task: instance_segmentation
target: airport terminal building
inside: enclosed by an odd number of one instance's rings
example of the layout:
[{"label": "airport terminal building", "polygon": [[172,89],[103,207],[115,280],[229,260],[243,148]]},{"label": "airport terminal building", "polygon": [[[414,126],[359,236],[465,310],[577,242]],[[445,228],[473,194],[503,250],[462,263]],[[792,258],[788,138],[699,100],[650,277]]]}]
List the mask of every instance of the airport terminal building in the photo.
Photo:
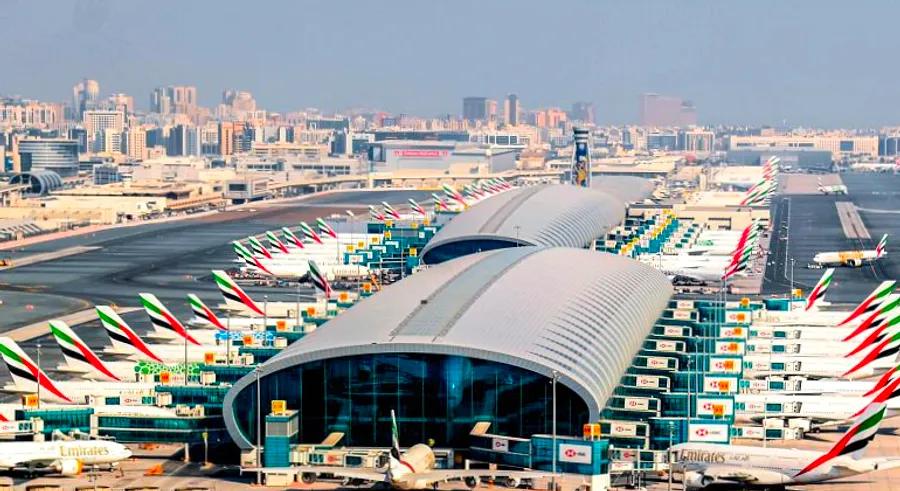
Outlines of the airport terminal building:
[{"label": "airport terminal building", "polygon": [[[494,433],[519,437],[552,431],[553,379],[557,378],[556,393],[558,434],[580,434],[582,424],[600,419],[603,408],[668,303],[673,288],[662,273],[627,258],[593,251],[555,247],[514,247],[469,255],[440,263],[406,279],[365,300],[310,335],[298,341],[261,366],[261,400],[286,400],[288,408],[299,410],[299,442],[317,442],[333,431],[343,432],[346,446],[386,446],[390,441],[390,410],[395,410],[402,428],[401,445],[427,441],[439,447],[466,448],[468,433],[477,422],[488,421]],[[251,449],[256,439],[256,373],[252,373],[238,381],[224,400],[225,422],[230,435],[242,449]]]}]

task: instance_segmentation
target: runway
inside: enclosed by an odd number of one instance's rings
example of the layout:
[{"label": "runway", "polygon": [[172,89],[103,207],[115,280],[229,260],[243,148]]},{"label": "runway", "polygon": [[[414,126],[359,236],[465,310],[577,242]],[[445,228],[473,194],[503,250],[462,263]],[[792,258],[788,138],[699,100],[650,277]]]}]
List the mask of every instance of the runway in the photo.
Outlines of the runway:
[{"label": "runway", "polygon": [[[191,316],[186,300],[187,293],[195,293],[211,305],[221,303],[221,295],[211,279],[211,270],[231,268],[233,255],[229,242],[286,226],[297,226],[301,220],[311,223],[318,217],[326,217],[334,213],[343,215],[348,206],[362,207],[357,215],[367,217],[366,205],[386,201],[401,208],[409,197],[424,202],[430,195],[429,191],[350,191],[325,194],[296,201],[279,203],[269,206],[264,202],[255,207],[186,220],[111,230],[34,245],[15,251],[21,255],[52,252],[67,248],[89,246],[98,248],[80,254],[57,258],[0,272],[0,335],[27,324],[83,310],[97,304],[113,304],[132,307],[139,306],[138,292],[152,292],[183,320]],[[269,301],[296,301],[298,293],[309,299],[313,294],[312,290],[306,286],[296,289],[246,288],[252,296],[268,295]],[[97,321],[77,326],[76,331],[89,345],[96,346],[107,341]],[[26,351],[33,355],[37,343],[42,343],[48,367],[59,362],[57,349],[47,336],[22,344]],[[139,332],[149,329],[149,320],[143,311],[123,316]]]},{"label": "runway", "polygon": [[[841,175],[842,180],[848,187],[849,195],[843,196],[796,194],[776,196],[772,203],[771,218],[773,224],[771,247],[764,279],[763,293],[767,295],[787,295],[790,287],[791,269],[790,259],[794,259],[794,286],[803,290],[804,296],[823,274],[823,269],[809,269],[813,256],[819,252],[866,249],[873,249],[883,234],[889,234],[887,255],[879,260],[859,268],[842,267],[837,269],[826,299],[832,302],[845,303],[857,303],[881,282],[887,279],[900,279],[900,247],[896,244],[900,236],[900,216],[882,210],[900,210],[900,176],[887,174],[847,173]],[[859,215],[846,223],[856,223],[856,230],[846,228],[837,211],[849,205],[836,205],[840,202],[852,202]],[[814,180],[816,176],[802,176]]]}]

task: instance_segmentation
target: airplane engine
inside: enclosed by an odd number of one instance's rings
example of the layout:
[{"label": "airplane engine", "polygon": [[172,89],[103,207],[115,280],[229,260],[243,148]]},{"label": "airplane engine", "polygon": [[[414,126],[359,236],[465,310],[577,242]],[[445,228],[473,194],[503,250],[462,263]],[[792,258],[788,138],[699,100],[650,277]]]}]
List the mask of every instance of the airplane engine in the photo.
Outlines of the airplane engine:
[{"label": "airplane engine", "polygon": [[467,487],[471,489],[475,489],[478,485],[479,481],[476,477],[464,477],[464,482]]},{"label": "airplane engine", "polygon": [[82,460],[76,459],[62,459],[54,463],[53,468],[60,474],[64,476],[75,476],[81,474],[83,466]]},{"label": "airplane engine", "polygon": [[315,483],[317,479],[317,474],[313,473],[306,472],[301,474],[301,481],[305,484],[311,484]]},{"label": "airplane engine", "polygon": [[521,480],[510,476],[511,477],[506,477],[506,478],[503,483],[505,487],[510,488],[518,488],[521,483]]},{"label": "airplane engine", "polygon": [[847,264],[852,267],[861,267],[862,265],[862,260],[860,259],[852,258],[854,259],[849,259],[847,260]]},{"label": "airplane engine", "polygon": [[712,477],[696,472],[686,472],[684,478],[684,484],[687,489],[701,489],[705,488],[714,480]]}]

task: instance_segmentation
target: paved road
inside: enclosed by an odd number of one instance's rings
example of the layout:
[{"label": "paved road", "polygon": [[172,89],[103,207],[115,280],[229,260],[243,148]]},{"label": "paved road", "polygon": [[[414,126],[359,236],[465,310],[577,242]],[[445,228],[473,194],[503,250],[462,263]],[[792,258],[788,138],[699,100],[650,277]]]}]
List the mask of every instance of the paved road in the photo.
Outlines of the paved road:
[{"label": "paved road", "polygon": [[[384,201],[400,205],[410,197],[424,201],[430,193],[419,191],[391,191],[353,191],[327,194],[294,202],[234,211],[188,220],[111,230],[29,246],[22,253],[43,253],[76,246],[98,246],[96,250],[0,272],[0,333],[41,320],[72,313],[100,303],[124,306],[138,306],[138,292],[153,292],[177,315],[186,318],[190,316],[185,297],[190,291],[215,305],[222,299],[210,277],[210,270],[231,268],[233,255],[228,242],[288,225],[295,226],[302,220],[307,222],[336,213],[343,214],[348,205],[364,206]],[[298,291],[294,289],[247,288],[252,296],[268,294],[271,301],[296,301]],[[80,325],[76,330],[89,345],[98,345],[106,341],[98,323]],[[149,322],[143,311],[123,316],[138,331],[149,329]],[[49,338],[39,338],[23,344],[27,352],[34,354],[34,345],[39,342],[44,346],[52,346]],[[58,350],[54,347],[46,351],[47,367],[53,362]],[[305,287],[299,291],[307,299],[313,292]]]}]

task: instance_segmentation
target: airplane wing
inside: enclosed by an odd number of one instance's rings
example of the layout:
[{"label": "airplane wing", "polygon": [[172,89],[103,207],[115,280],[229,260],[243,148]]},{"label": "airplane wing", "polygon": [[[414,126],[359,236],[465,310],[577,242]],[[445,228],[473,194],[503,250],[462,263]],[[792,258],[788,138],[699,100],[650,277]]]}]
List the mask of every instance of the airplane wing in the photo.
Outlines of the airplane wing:
[{"label": "airplane wing", "polygon": [[[344,478],[372,482],[387,482],[386,474],[370,468],[354,468],[323,466],[300,466],[285,468],[286,471],[295,472],[302,474],[317,474],[315,475],[325,474],[332,475],[339,478]],[[274,468],[265,468],[266,471],[272,471]],[[244,472],[250,472],[254,469],[249,469]]]},{"label": "airplane wing", "polygon": [[729,481],[737,483],[751,483],[760,479],[755,475],[751,469],[745,469],[733,467],[721,466],[707,466],[701,473],[705,476],[713,479],[717,481]]},{"label": "airplane wing", "polygon": [[418,473],[409,476],[410,478],[420,482],[424,481],[429,484],[449,481],[462,480],[469,478],[473,478],[477,479],[484,478],[498,479],[510,478],[519,480],[551,477],[553,473],[540,471],[523,471],[501,470],[479,469],[450,469],[446,470],[437,469]]}]

